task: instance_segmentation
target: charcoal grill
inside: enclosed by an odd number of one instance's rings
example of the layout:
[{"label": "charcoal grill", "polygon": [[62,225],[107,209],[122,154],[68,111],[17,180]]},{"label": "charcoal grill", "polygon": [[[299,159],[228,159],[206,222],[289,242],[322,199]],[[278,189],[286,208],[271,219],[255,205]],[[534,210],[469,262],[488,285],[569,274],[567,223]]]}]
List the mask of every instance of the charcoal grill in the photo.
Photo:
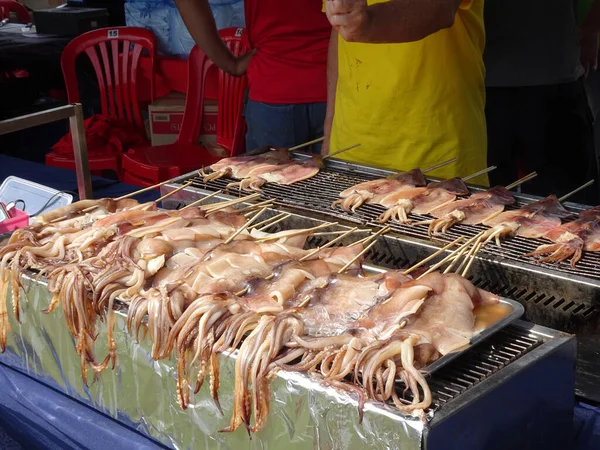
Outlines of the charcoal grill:
[{"label": "charcoal grill", "polygon": [[[567,263],[555,264],[540,264],[522,255],[535,249],[542,241],[516,237],[507,239],[501,249],[491,244],[482,250],[471,267],[470,278],[476,285],[522,303],[525,308],[525,318],[537,324],[577,334],[579,342],[576,393],[589,401],[600,402],[600,366],[595,355],[600,342],[600,317],[598,303],[600,299],[600,254],[586,253],[574,269]],[[321,171],[317,176],[290,186],[268,184],[263,187],[262,199],[275,199],[275,209],[295,212],[292,223],[283,223],[287,226],[314,226],[327,221],[336,221],[347,226],[366,225],[374,229],[382,226],[375,221],[384,208],[374,205],[364,205],[354,215],[331,209],[331,203],[338,198],[338,193],[358,183],[387,176],[393,172],[339,161],[330,161],[327,168]],[[484,228],[479,226],[456,225],[446,234],[433,240],[429,238],[426,226],[391,224],[393,232],[383,237],[368,255],[371,263],[390,268],[407,267],[430,255],[444,245],[461,236],[473,237]],[[190,180],[193,184],[166,202],[169,208],[177,207],[178,202],[190,202],[208,193],[224,189],[231,179],[222,179],[207,183],[195,172],[183,176],[161,188],[166,193]],[[517,207],[540,199],[529,195],[515,195]],[[585,209],[583,205],[567,203],[567,208],[575,212]],[[426,216],[410,215],[415,221],[426,220]],[[216,198],[231,198],[223,195]],[[474,186],[473,191],[481,190]]]}]

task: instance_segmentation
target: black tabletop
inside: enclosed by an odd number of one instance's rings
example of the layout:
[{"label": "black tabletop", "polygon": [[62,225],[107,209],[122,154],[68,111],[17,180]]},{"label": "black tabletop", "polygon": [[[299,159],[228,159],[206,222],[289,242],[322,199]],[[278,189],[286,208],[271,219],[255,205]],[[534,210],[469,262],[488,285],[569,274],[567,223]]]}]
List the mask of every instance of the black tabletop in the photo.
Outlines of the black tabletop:
[{"label": "black tabletop", "polygon": [[39,68],[49,64],[55,67],[60,67],[60,57],[64,48],[71,38],[66,37],[38,35],[34,33],[25,33],[21,32],[22,25],[12,24],[8,24],[0,28],[0,69],[8,70],[20,68]]}]

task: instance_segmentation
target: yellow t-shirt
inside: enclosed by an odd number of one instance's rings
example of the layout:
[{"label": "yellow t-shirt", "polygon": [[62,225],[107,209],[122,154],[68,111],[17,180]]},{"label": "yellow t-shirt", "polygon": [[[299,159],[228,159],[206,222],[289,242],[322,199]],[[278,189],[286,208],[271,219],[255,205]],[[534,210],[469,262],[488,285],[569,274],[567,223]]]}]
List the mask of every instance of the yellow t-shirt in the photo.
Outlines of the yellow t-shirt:
[{"label": "yellow t-shirt", "polygon": [[[470,175],[486,167],[487,140],[484,110],[485,98],[483,52],[485,41],[483,18],[483,0],[463,0],[452,27],[438,32],[417,42],[400,44],[373,44],[347,43],[340,36],[338,46],[338,76],[335,109],[330,149],[333,151],[360,143],[359,148],[340,154],[340,158],[388,169],[409,170],[417,167],[426,168],[455,157],[458,161],[429,175],[445,178]],[[471,181],[480,184],[487,184],[487,175]],[[369,0],[368,4],[379,3],[388,0]]]}]

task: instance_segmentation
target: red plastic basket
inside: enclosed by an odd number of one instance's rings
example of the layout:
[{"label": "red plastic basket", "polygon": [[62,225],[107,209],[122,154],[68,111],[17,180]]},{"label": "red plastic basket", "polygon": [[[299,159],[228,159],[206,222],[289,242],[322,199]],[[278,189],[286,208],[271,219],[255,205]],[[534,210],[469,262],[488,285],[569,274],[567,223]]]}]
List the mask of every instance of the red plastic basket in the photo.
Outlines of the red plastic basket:
[{"label": "red plastic basket", "polygon": [[23,211],[19,210],[13,207],[8,213],[10,218],[0,222],[0,233],[6,233],[11,232],[15,230],[29,225],[29,218],[28,214]]}]

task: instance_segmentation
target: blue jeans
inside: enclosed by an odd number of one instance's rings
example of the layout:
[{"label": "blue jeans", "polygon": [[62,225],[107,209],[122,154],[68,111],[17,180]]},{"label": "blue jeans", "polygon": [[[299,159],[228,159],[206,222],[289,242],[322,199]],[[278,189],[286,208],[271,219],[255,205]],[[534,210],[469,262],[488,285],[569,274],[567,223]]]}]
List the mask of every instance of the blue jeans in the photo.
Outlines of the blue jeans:
[{"label": "blue jeans", "polygon": [[[303,104],[270,104],[248,100],[245,111],[245,116],[248,129],[246,136],[246,150],[248,151],[267,146],[283,147],[288,148],[322,137],[324,133],[324,124],[326,108],[326,102]],[[321,142],[308,149],[315,153],[321,153]]]}]

